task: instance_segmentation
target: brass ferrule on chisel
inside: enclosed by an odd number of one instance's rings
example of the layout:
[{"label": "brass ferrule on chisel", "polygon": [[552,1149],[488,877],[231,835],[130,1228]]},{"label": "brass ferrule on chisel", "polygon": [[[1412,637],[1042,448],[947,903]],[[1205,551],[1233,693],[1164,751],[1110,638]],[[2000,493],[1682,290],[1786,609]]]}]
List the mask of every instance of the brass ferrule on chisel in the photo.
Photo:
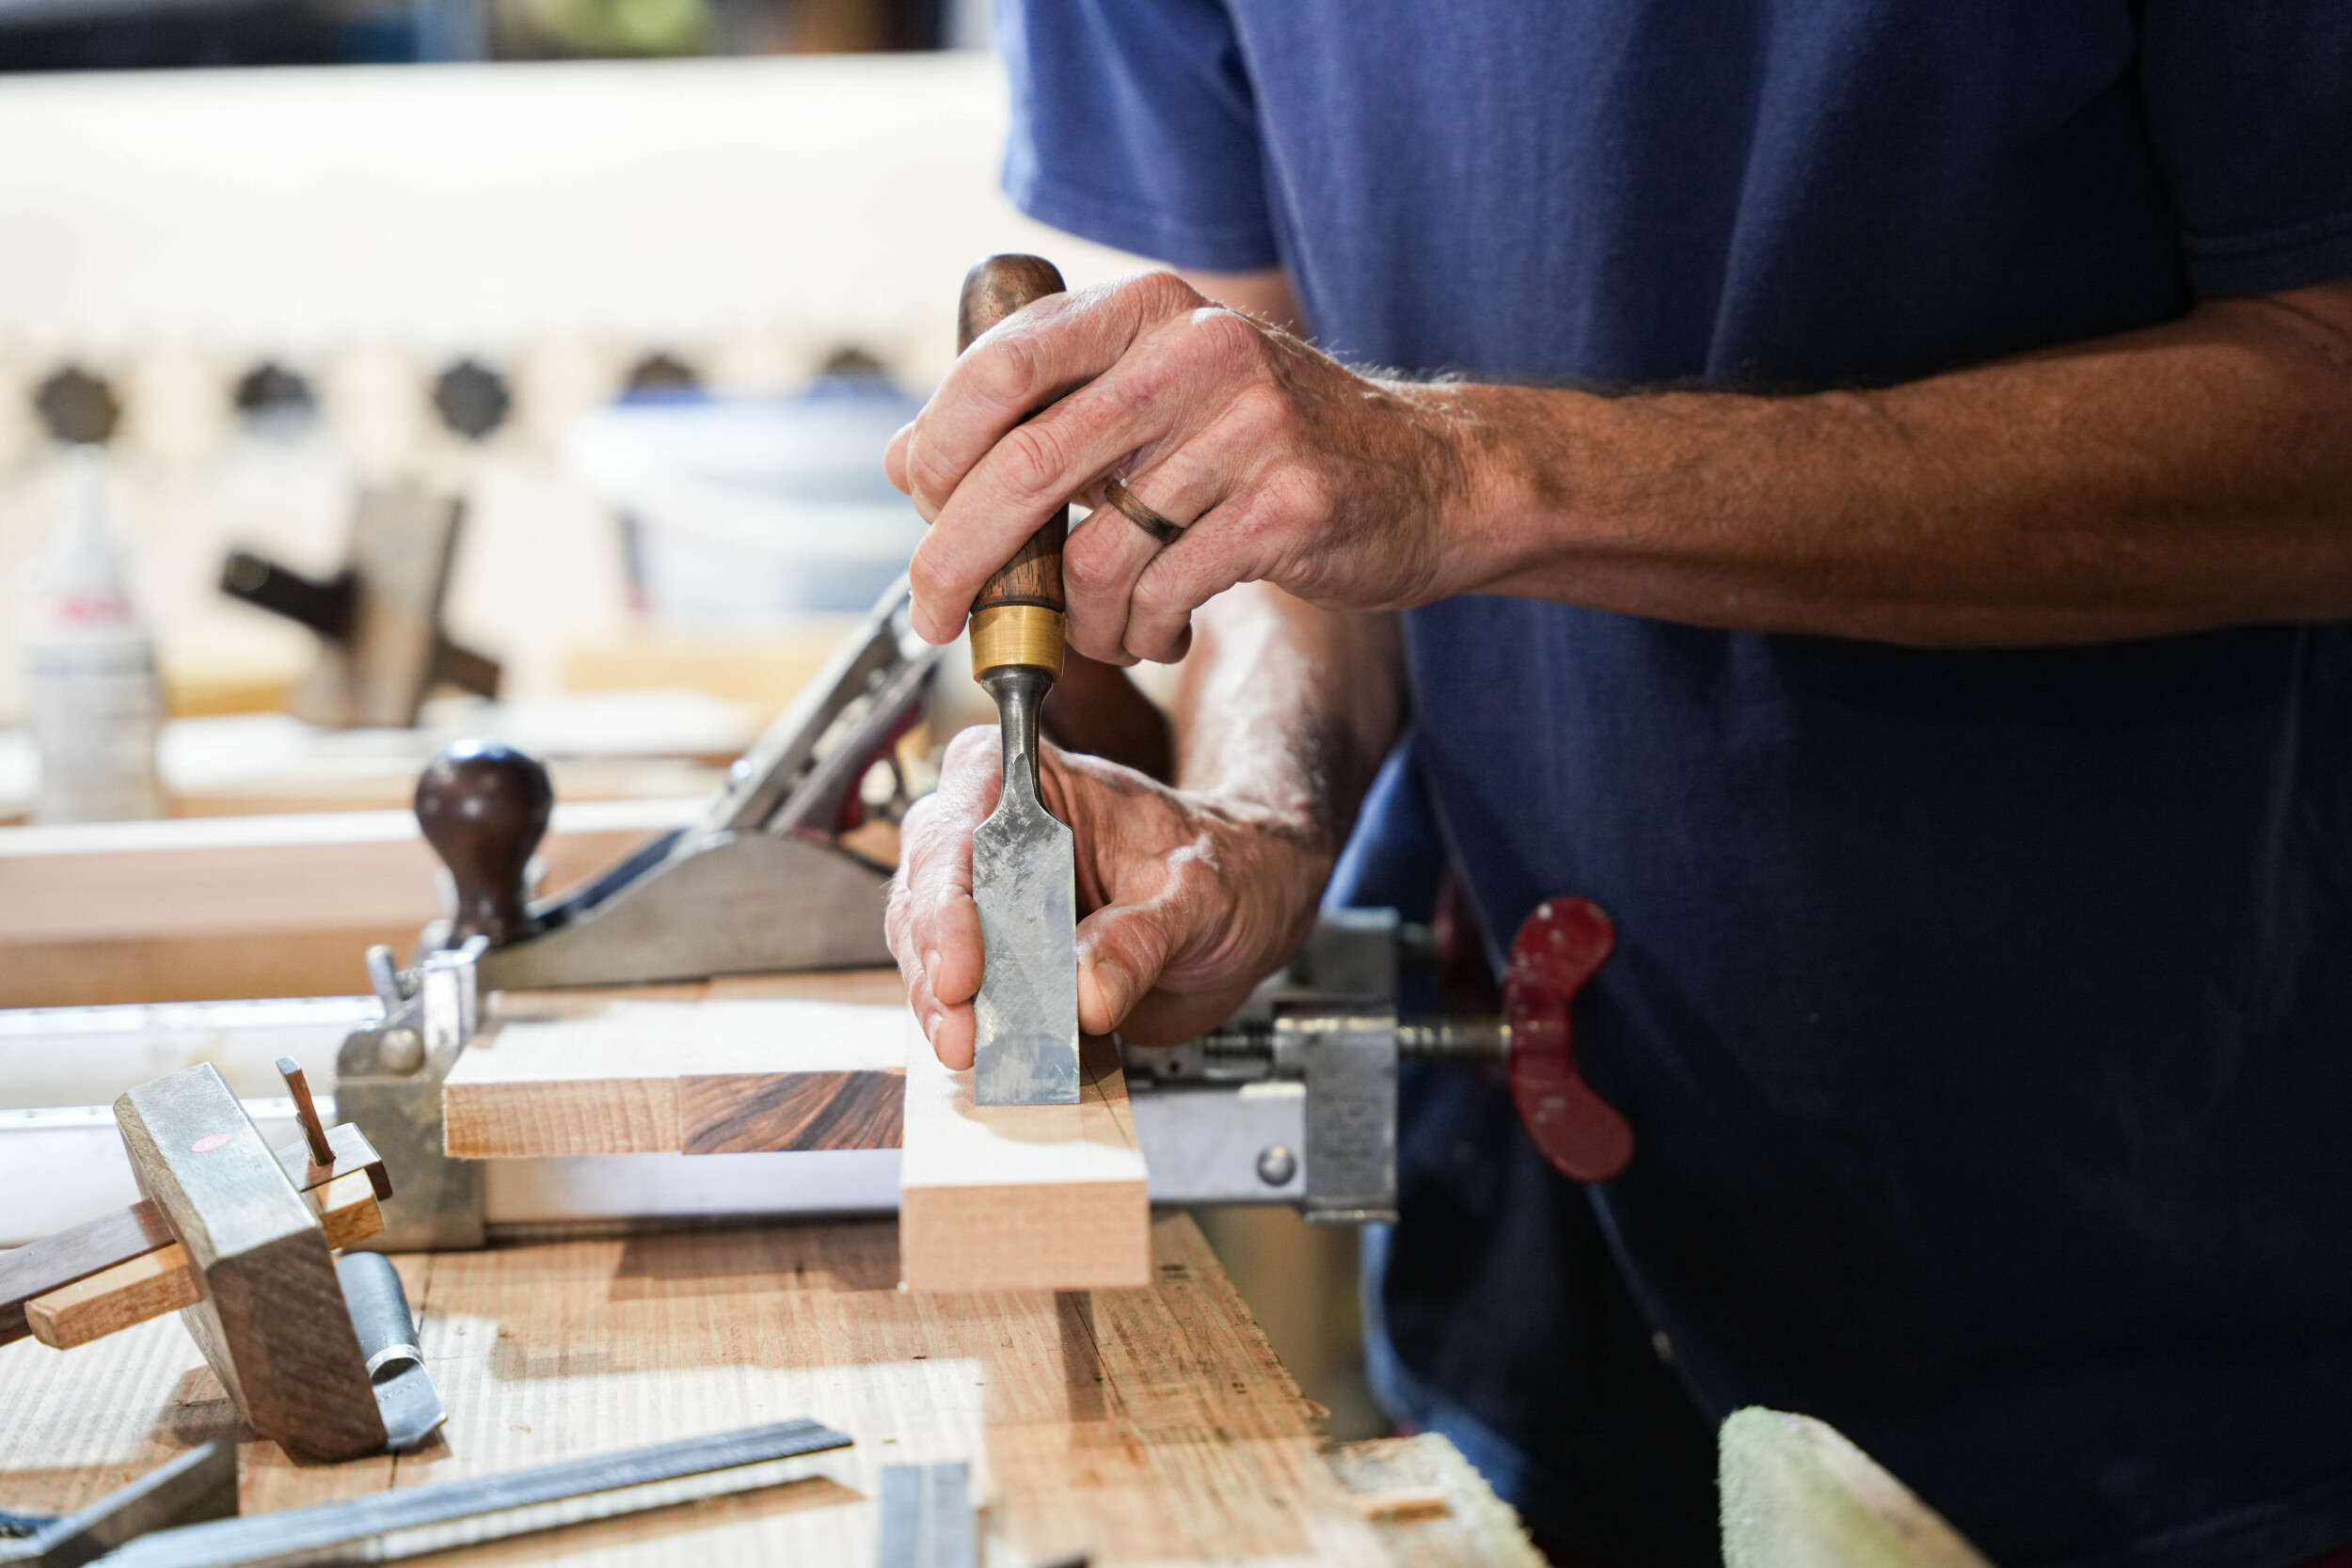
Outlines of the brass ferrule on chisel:
[{"label": "brass ferrule on chisel", "polygon": [[1009,666],[1042,667],[1058,677],[1064,663],[1064,629],[1062,613],[1041,606],[1019,603],[995,605],[974,611],[969,626],[973,674],[978,678],[996,669]]}]

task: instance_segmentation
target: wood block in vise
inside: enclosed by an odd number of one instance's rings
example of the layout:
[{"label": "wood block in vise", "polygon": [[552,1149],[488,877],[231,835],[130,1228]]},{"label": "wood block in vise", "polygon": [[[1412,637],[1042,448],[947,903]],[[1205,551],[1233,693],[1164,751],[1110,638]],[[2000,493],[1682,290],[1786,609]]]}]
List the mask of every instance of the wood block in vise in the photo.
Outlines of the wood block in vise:
[{"label": "wood block in vise", "polygon": [[326,581],[310,578],[250,551],[234,550],[223,565],[223,593],[301,624],[322,639],[321,659],[288,705],[298,718],[330,727],[410,727],[432,689],[444,682],[485,696],[496,696],[502,673],[499,662],[453,641],[440,626],[443,605],[463,508],[457,499],[406,491],[363,493],[355,518],[348,564]]},{"label": "wood block in vise", "polygon": [[[405,1299],[389,1309],[378,1298],[398,1298],[397,1277],[380,1257],[352,1258],[341,1269],[331,1252],[382,1230],[380,1202],[391,1195],[382,1163],[357,1126],[322,1127],[299,1068],[280,1061],[305,1126],[305,1141],[272,1152],[217,1069],[203,1063],[140,1085],[117,1101],[116,1113],[145,1200],[0,1257],[0,1343],[30,1333],[55,1347],[69,1348],[176,1309],[254,1430],[305,1459],[336,1460],[376,1450],[388,1443],[383,1400],[358,1319],[407,1319]],[[417,1359],[405,1331],[374,1335]]]}]

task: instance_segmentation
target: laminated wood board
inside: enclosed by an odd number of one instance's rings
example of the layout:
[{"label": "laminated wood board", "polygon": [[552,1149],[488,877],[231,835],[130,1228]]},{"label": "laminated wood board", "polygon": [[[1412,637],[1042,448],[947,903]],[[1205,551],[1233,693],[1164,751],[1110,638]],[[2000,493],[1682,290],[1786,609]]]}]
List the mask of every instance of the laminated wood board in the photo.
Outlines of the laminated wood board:
[{"label": "laminated wood board", "polygon": [[898,1148],[906,1008],[895,974],[814,976],[593,992],[505,993],[496,1021],[453,1067],[442,1094],[448,1152],[468,1159],[673,1152],[695,1154]]}]

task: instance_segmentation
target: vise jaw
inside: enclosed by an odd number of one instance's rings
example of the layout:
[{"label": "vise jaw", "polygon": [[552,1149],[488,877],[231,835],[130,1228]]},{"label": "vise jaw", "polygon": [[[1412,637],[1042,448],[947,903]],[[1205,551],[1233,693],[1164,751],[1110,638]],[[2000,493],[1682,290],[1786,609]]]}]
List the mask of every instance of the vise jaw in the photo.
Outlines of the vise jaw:
[{"label": "vise jaw", "polygon": [[1510,948],[1496,1012],[1402,1018],[1399,1000],[1403,972],[1436,959],[1434,934],[1384,910],[1327,911],[1293,964],[1265,980],[1232,1020],[1191,1040],[1160,1048],[1121,1041],[1136,1123],[1151,1160],[1153,1201],[1295,1202],[1309,1220],[1346,1222],[1394,1218],[1399,1065],[1407,1061],[1485,1070],[1504,1084],[1534,1148],[1564,1177],[1586,1182],[1613,1179],[1633,1156],[1634,1139],[1626,1118],[1586,1083],[1577,1063],[1570,1004],[1612,953],[1615,929],[1603,911],[1587,899],[1546,899],[1528,915]]},{"label": "vise jaw", "polygon": [[477,966],[487,941],[477,934],[456,948],[428,954],[416,970],[399,971],[389,949],[378,946],[368,953],[369,974],[384,1009],[384,1017],[349,1033],[338,1053],[337,1113],[368,1131],[402,1196],[401,1206],[369,1245],[388,1251],[469,1249],[485,1244],[484,1167],[478,1163],[453,1159],[444,1151],[442,1083],[477,1030],[481,984]]}]

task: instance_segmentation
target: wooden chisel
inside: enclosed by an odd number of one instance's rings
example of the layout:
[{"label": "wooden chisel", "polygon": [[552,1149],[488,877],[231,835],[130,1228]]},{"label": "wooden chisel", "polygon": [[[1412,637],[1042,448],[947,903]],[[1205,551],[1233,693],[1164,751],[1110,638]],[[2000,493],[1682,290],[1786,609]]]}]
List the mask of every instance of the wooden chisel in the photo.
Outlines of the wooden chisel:
[{"label": "wooden chisel", "polygon": [[[978,1105],[1075,1103],[1079,1097],[1079,1047],[1076,1010],[1074,846],[1070,829],[1046,811],[1039,795],[1039,713],[1063,665],[1065,604],[1060,563],[1069,521],[1067,506],[1057,509],[985,584],[974,601],[968,629],[975,677],[998,704],[1004,782],[999,804],[974,835],[974,895],[982,927],[984,971],[976,1004],[974,1097]],[[1057,268],[1038,257],[1015,254],[991,257],[974,265],[963,281],[959,314],[959,352],[1019,309],[1065,288]]]}]

